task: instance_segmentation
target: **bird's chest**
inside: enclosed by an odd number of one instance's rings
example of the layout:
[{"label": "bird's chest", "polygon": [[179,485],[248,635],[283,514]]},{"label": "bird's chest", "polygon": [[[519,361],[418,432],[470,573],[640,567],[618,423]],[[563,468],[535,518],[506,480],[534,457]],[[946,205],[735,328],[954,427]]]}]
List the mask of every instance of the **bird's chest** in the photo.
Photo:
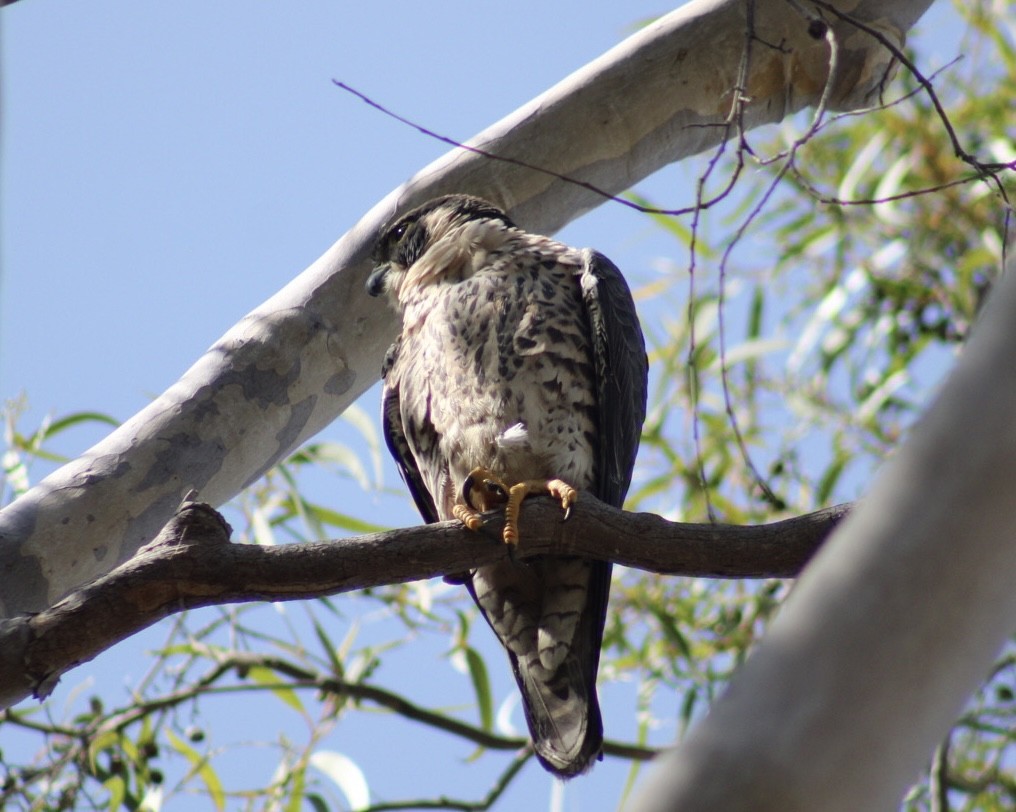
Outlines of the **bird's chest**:
[{"label": "bird's chest", "polygon": [[[415,313],[408,311],[403,335],[401,388],[405,419],[412,430],[430,426],[437,436],[437,450],[457,478],[477,466],[488,466],[508,478],[555,476],[589,479],[596,414],[593,370],[587,318],[574,266],[532,262],[529,268],[492,269],[456,283],[434,286]],[[576,457],[584,460],[576,471]]]}]

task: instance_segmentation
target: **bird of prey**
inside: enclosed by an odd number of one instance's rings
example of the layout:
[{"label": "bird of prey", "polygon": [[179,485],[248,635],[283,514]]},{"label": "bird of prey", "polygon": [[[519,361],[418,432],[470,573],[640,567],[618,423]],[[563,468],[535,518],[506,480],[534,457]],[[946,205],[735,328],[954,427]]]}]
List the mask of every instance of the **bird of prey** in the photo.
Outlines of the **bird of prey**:
[{"label": "bird of prey", "polygon": [[[452,195],[431,200],[394,221],[378,236],[368,293],[385,296],[402,318],[401,334],[388,352],[383,371],[382,423],[386,441],[426,523],[457,518],[477,530],[480,512],[505,506],[505,543],[518,543],[518,506],[528,493],[549,492],[567,511],[583,489],[619,508],[629,486],[646,407],[647,363],[644,340],[628,286],[617,268],[600,253],[574,248],[519,229],[497,206],[476,197]],[[535,752],[545,768],[564,779],[579,774],[602,754],[602,724],[595,686],[612,565],[578,557],[549,555],[484,566],[459,576],[507,652],[519,688]]]}]

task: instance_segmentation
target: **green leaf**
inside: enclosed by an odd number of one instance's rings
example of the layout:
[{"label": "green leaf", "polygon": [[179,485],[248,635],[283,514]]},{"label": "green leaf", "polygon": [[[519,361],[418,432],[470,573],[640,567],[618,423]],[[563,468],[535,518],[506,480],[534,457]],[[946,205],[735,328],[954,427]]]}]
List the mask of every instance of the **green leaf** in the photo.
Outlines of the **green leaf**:
[{"label": "green leaf", "polygon": [[[676,216],[654,213],[646,215],[653,222],[673,237],[682,245],[687,246],[691,244],[692,236],[691,228]],[[622,196],[641,206],[647,208],[662,208],[649,199],[636,193],[630,192]]]},{"label": "green leaf", "polygon": [[76,425],[83,423],[100,423],[108,425],[115,428],[120,425],[119,421],[107,414],[99,412],[88,411],[73,413],[52,422],[49,426],[46,432],[46,436],[50,437]]},{"label": "green leaf", "polygon": [[332,673],[341,680],[344,675],[344,668],[338,654],[338,650],[318,620],[314,617],[313,622],[313,627],[316,635],[331,665]]},{"label": "green leaf", "polygon": [[271,692],[288,706],[301,713],[305,711],[302,703],[294,690],[287,687],[279,686],[280,678],[273,670],[267,667],[255,665],[249,668],[246,676],[259,685],[271,686]]},{"label": "green leaf", "polygon": [[355,402],[347,407],[341,418],[355,427],[367,444],[370,451],[375,481],[379,487],[382,480],[383,458],[382,446],[377,427],[377,418],[373,413],[369,413]]},{"label": "green leaf", "polygon": [[685,658],[691,659],[692,653],[687,640],[679,629],[675,620],[661,606],[653,606],[649,609],[656,618],[665,637],[676,650]]},{"label": "green leaf", "polygon": [[493,726],[493,702],[488,673],[483,658],[471,647],[467,646],[463,649],[470,676],[477,699],[481,725],[484,730],[491,730]]},{"label": "green leaf", "polygon": [[264,505],[258,505],[253,508],[251,515],[251,531],[254,542],[259,545],[264,546],[275,546],[276,542],[272,524],[268,514],[269,512]]},{"label": "green leaf", "polygon": [[768,355],[774,354],[788,347],[789,342],[781,338],[768,338],[766,339],[748,340],[729,348],[726,353],[725,359],[728,370],[742,361],[756,360]]},{"label": "green leaf", "polygon": [[750,306],[747,333],[748,338],[752,340],[760,339],[763,320],[765,301],[765,292],[762,286],[760,285],[755,287]]},{"label": "green leaf", "polygon": [[697,687],[692,686],[690,690],[686,691],[682,701],[679,716],[682,731],[688,730],[692,722],[694,709],[699,697]]},{"label": "green leaf", "polygon": [[322,796],[316,793],[308,793],[305,798],[313,808],[315,812],[331,812],[328,805]]},{"label": "green leaf", "polygon": [[325,507],[304,501],[303,506],[306,512],[315,519],[323,524],[356,533],[371,533],[382,532],[391,528],[385,526],[372,523],[346,515]]},{"label": "green leaf", "polygon": [[816,496],[816,504],[820,505],[824,505],[828,502],[833,491],[847,463],[847,457],[838,453],[832,464],[827,467],[819,481]]},{"label": "green leaf", "polygon": [[209,762],[207,756],[202,755],[187,743],[174,734],[172,730],[167,729],[166,734],[171,746],[191,764],[191,774],[198,774],[203,782],[216,809],[222,811],[225,807],[225,792],[217,774]]},{"label": "green leaf", "polygon": [[351,448],[343,444],[332,442],[320,442],[306,448],[304,452],[309,460],[322,465],[328,463],[336,465],[340,470],[349,474],[363,490],[369,490],[371,486],[370,480],[365,467],[359,455]]},{"label": "green leaf", "polygon": [[[287,772],[287,782],[291,787],[285,807],[284,805],[285,812],[299,812],[302,808],[305,795],[306,772],[305,763],[301,760],[298,766]],[[284,764],[279,766],[283,769],[286,765]]]},{"label": "green leaf", "polygon": [[123,777],[118,775],[114,775],[104,781],[103,785],[109,791],[110,795],[109,803],[108,807],[110,812],[114,812],[123,806],[126,796],[126,783]]},{"label": "green leaf", "polygon": [[121,734],[114,730],[108,730],[98,734],[89,741],[87,754],[90,769],[93,773],[97,773],[97,758],[100,753],[117,745]]}]

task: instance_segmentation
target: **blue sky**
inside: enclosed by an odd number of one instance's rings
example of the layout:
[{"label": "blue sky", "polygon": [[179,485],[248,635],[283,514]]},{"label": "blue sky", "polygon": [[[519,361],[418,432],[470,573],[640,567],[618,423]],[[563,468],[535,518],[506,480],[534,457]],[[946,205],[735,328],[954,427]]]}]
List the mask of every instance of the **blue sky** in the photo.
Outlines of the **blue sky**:
[{"label": "blue sky", "polygon": [[[386,117],[332,85],[342,79],[397,112],[452,137],[466,139],[624,38],[639,22],[668,9],[649,2],[372,3],[237,3],[22,0],[0,11],[2,94],[0,239],[0,398],[28,397],[22,429],[35,427],[43,415],[94,409],[125,420],[168,386],[230,326],[305,268],[383,195],[447,149]],[[594,246],[612,258],[636,285],[650,281],[660,256],[682,263],[679,247],[641,216],[621,206],[603,206],[558,235],[572,244]],[[567,788],[563,809],[608,808],[619,798],[626,769],[608,762]],[[161,637],[153,632],[66,676],[63,691],[89,676],[123,685],[134,655]],[[687,171],[669,168],[641,188],[670,205],[684,205],[692,195]],[[385,747],[362,755],[371,784],[393,798],[409,794],[420,776],[380,777]],[[550,780],[531,764],[503,808],[547,804]],[[492,771],[461,766],[459,747],[443,789],[469,786],[468,796],[484,789]],[[60,439],[59,450],[74,456],[103,435],[89,428]],[[347,736],[375,737],[388,722],[369,717],[340,730]],[[394,665],[437,661],[439,649],[398,653]],[[494,651],[489,660],[500,699],[513,689]],[[418,520],[407,499],[383,520],[408,525]],[[632,722],[607,712],[610,736],[632,735]],[[346,441],[349,431],[338,423],[323,436]],[[374,391],[360,403],[373,415],[377,409]],[[399,483],[386,459],[385,483]],[[429,690],[423,685],[415,697],[425,703]],[[430,678],[426,667],[412,681]]]},{"label": "blue sky", "polygon": [[[387,118],[332,85],[333,78],[348,82],[386,105],[453,137],[466,139],[624,38],[636,22],[661,10],[651,3],[601,4],[592,14],[587,3],[446,4],[374,3],[70,3],[24,0],[1,11],[3,75],[0,397],[28,396],[22,429],[34,427],[43,415],[97,409],[123,421],[168,386],[231,325],[304,269],[381,197],[447,148]],[[419,749],[444,755],[386,775],[396,733],[415,735],[415,728],[374,715],[352,715],[329,745],[358,759],[373,788],[388,798],[452,792],[468,797],[484,793],[498,768],[489,761],[462,767],[471,750],[437,733],[419,738]],[[578,245],[596,245],[623,267],[648,269],[650,258],[671,247],[646,220],[617,207],[595,213],[561,235]],[[378,677],[422,703],[439,701],[450,671],[440,658],[447,641],[421,641],[395,654]],[[93,678],[114,698],[145,669],[139,653],[158,644],[165,632],[153,630],[65,676],[55,700],[62,708],[76,685]],[[598,806],[602,794],[616,802],[626,770],[617,762],[568,787],[566,808]],[[552,781],[531,763],[502,808],[547,804]],[[487,655],[499,702],[514,690],[502,655],[491,645]],[[56,444],[67,455],[78,454],[104,433],[97,428],[70,433]],[[222,732],[249,739],[271,739],[279,725],[269,718],[261,725]],[[383,520],[394,525],[419,522],[408,500],[401,499]],[[271,755],[246,753],[250,771],[272,771]],[[218,725],[236,725],[244,713],[225,704]],[[362,494],[336,493],[337,510],[351,497],[371,515]],[[617,719],[609,735],[632,735],[633,723]],[[340,423],[324,436],[354,443]],[[242,784],[243,766],[231,765],[223,771]],[[399,479],[388,465],[384,483],[397,488]],[[412,758],[413,746],[396,748],[400,760]],[[360,402],[374,415],[377,393]],[[469,701],[468,681],[461,679],[461,702]],[[262,623],[275,623],[273,610],[265,608]]]},{"label": "blue sky", "polygon": [[[437,8],[398,2],[364,4],[302,3],[297,11],[282,3],[148,4],[102,2],[87,5],[31,0],[4,9],[3,323],[0,390],[5,398],[25,390],[36,414],[94,407],[124,419],[165,388],[226,329],[314,260],[380,197],[447,148],[379,114],[332,85],[332,77],[348,82],[393,108],[455,137],[468,137],[623,38],[635,21],[656,11],[650,4],[606,5],[593,16],[581,3],[504,5],[456,3]],[[645,227],[634,215],[626,215],[623,234]]]}]

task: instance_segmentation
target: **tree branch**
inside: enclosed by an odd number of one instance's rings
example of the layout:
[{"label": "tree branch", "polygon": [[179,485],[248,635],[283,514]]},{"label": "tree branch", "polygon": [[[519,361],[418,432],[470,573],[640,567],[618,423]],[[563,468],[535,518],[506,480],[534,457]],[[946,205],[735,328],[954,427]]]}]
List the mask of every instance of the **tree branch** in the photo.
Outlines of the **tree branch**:
[{"label": "tree branch", "polygon": [[[0,512],[0,617],[40,610],[130,558],[164,526],[186,493],[195,488],[207,503],[221,505],[333,420],[379,377],[382,357],[396,330],[392,312],[364,292],[369,250],[380,227],[394,215],[428,198],[450,192],[476,193],[502,205],[517,223],[531,231],[551,234],[564,224],[669,163],[711,147],[726,138],[733,99],[738,98],[739,125],[745,129],[775,121],[827,97],[833,109],[865,108],[876,98],[893,63],[892,54],[876,39],[841,19],[830,22],[839,43],[837,81],[829,82],[829,49],[825,39],[815,39],[810,21],[784,0],[755,0],[749,32],[744,0],[694,0],[648,26],[470,140],[469,146],[525,165],[494,161],[485,155],[456,148],[385,197],[304,273],[230,329],[178,382],[112,434]],[[839,0],[856,19],[872,24],[897,45],[931,0]],[[747,33],[758,43],[745,59]]]},{"label": "tree branch", "polygon": [[[411,720],[462,738],[480,747],[492,750],[519,750],[531,744],[527,737],[501,735],[439,712],[422,707],[392,691],[362,682],[348,682],[332,675],[323,674],[276,656],[237,652],[233,652],[218,661],[209,679],[204,680],[198,685],[184,689],[158,703],[161,707],[167,700],[174,705],[208,691],[208,686],[226,672],[233,670],[242,671],[257,667],[271,669],[286,679],[277,685],[262,683],[251,687],[261,690],[311,688],[320,693],[375,704]],[[658,749],[608,739],[604,741],[603,751],[605,755],[633,760],[649,760],[657,755]],[[150,711],[151,703],[125,711],[122,718],[103,726],[121,729]]]},{"label": "tree branch", "polygon": [[880,472],[868,494],[808,568],[760,643],[688,738],[659,759],[632,808],[639,810],[790,812],[818,809],[829,812],[893,808],[935,747],[943,740],[963,705],[984,678],[1016,623],[1016,545],[1012,536],[1016,520],[1016,332],[1016,261],[1009,259],[957,363],[932,404]]},{"label": "tree branch", "polygon": [[0,626],[0,701],[5,707],[31,694],[44,698],[65,671],[169,615],[190,608],[234,602],[296,600],[462,572],[478,566],[543,554],[577,554],[664,574],[709,577],[750,578],[794,577],[849,509],[843,505],[768,525],[745,527],[670,522],[654,515],[619,511],[584,493],[565,522],[559,506],[547,498],[527,500],[522,514],[523,538],[513,551],[500,541],[501,513],[487,515],[482,532],[470,532],[454,521],[324,542],[269,547],[229,543],[230,528],[218,513],[203,503],[185,502],[159,536],[129,561],[39,613],[6,620]]},{"label": "tree branch", "polygon": [[488,793],[480,801],[467,801],[454,799],[443,796],[437,799],[421,799],[373,804],[361,812],[394,812],[398,810],[442,809],[453,810],[462,810],[462,812],[480,812],[491,808],[532,755],[532,751],[528,750],[517,755],[502,773]]}]

